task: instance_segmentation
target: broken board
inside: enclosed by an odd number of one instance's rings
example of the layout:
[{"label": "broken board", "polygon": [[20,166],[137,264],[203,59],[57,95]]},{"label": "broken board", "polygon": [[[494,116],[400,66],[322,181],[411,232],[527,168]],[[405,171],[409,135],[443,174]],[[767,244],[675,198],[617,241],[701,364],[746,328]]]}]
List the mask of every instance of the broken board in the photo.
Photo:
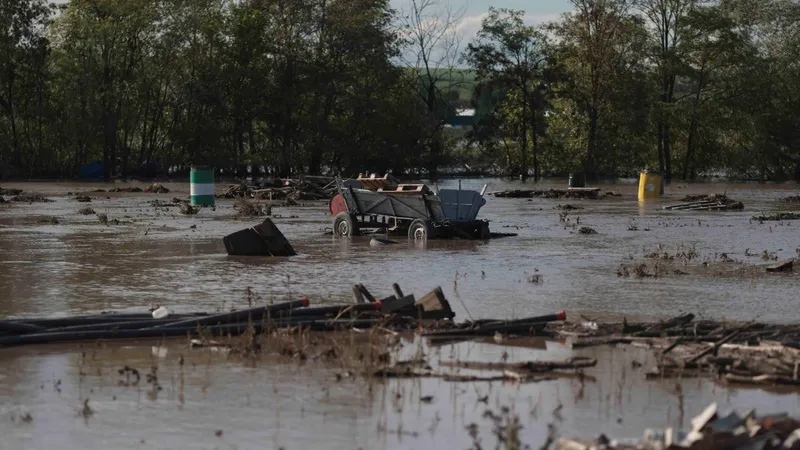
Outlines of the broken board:
[{"label": "broken board", "polygon": [[767,267],[766,270],[768,272],[776,272],[793,271],[793,264],[794,260],[792,259],[780,261],[773,265]]}]

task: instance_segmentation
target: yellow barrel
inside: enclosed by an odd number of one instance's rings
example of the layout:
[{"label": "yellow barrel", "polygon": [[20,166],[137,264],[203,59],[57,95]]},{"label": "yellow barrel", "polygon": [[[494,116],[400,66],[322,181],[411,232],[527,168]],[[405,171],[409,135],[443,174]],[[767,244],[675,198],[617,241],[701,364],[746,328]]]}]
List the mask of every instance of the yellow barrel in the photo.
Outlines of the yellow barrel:
[{"label": "yellow barrel", "polygon": [[659,198],[663,193],[663,188],[662,175],[658,172],[653,172],[646,170],[640,173],[638,196],[638,201],[644,201],[648,199]]}]

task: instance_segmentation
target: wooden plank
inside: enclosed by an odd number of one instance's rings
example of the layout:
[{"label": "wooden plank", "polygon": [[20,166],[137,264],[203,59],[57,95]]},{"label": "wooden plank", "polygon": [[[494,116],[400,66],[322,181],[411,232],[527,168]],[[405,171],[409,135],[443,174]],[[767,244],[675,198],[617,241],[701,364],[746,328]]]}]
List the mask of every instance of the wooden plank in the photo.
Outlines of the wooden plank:
[{"label": "wooden plank", "polygon": [[784,272],[793,270],[793,265],[794,259],[790,259],[788,260],[784,260],[780,261],[773,265],[766,268],[766,272]]}]

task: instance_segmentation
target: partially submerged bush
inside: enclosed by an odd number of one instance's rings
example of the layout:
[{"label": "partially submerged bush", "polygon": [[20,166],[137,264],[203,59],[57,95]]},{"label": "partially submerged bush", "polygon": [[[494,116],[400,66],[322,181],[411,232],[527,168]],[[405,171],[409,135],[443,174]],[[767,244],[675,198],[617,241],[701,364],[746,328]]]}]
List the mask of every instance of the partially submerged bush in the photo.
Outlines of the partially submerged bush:
[{"label": "partially submerged bush", "polygon": [[234,209],[239,217],[258,217],[271,215],[271,208],[269,205],[265,205],[242,198],[237,198],[234,203]]}]

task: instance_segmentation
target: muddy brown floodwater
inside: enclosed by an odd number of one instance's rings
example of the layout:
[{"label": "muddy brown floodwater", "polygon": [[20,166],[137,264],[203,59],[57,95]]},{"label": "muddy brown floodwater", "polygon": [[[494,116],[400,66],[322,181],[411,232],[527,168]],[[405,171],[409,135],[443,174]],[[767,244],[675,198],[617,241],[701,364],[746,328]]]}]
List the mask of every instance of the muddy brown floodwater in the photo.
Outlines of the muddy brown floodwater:
[{"label": "muddy brown floodwater", "polygon": [[[266,302],[306,295],[316,304],[351,301],[351,284],[361,282],[377,294],[388,295],[393,282],[418,295],[441,285],[459,319],[522,317],[565,310],[571,319],[659,319],[691,311],[700,317],[785,323],[797,321],[799,273],[766,274],[764,256],[785,259],[800,253],[800,221],[758,223],[749,218],[762,212],[799,211],[800,206],[780,201],[799,192],[797,184],[673,184],[663,199],[642,204],[636,202],[636,185],[632,182],[601,186],[623,195],[600,200],[488,199],[479,217],[491,220],[491,230],[519,235],[485,242],[436,242],[370,247],[369,238],[337,239],[322,233],[332,223],[324,204],[273,209],[274,220],[300,255],[292,258],[228,258],[220,237],[256,223],[259,219],[236,219],[229,199],[194,216],[182,216],[176,208],[154,208],[148,202],[188,196],[188,183],[167,183],[170,194],[91,193],[91,203],[80,203],[64,193],[112,187],[63,183],[3,183],[50,197],[53,203],[0,205],[0,317],[51,316],[107,311],[141,312],[158,303],[178,312],[222,310],[246,305],[244,289],[250,287]],[[470,448],[478,438],[485,449],[495,447],[494,423],[487,410],[503,418],[503,406],[520,419],[522,441],[536,448],[545,441],[550,424],[558,435],[589,438],[603,432],[616,436],[639,436],[646,427],[684,424],[713,400],[723,409],[756,407],[761,412],[800,411],[797,394],[726,388],[706,379],[645,381],[643,371],[654,364],[651,350],[630,347],[571,350],[567,344],[548,340],[523,349],[476,342],[433,348],[409,335],[404,353],[424,352],[429,358],[516,361],[586,355],[598,358],[593,380],[560,379],[527,384],[453,383],[438,379],[376,381],[359,376],[342,377],[341,366],[234,357],[206,349],[189,349],[182,340],[90,343],[0,349],[0,448]],[[663,211],[661,206],[680,202],[685,195],[717,192],[744,203],[745,210],[725,212]],[[520,183],[497,180],[463,180],[463,188],[478,188],[487,181],[490,191],[522,187]],[[654,276],[617,275],[621,265],[630,268],[644,263]],[[142,373],[142,381],[134,386],[118,372],[127,365]],[[77,210],[87,205],[113,222],[105,226],[93,215],[80,215]],[[579,206],[562,220],[557,205]],[[143,380],[154,368],[160,390]],[[585,225],[598,233],[584,236],[576,231]],[[472,438],[467,428],[474,422],[478,437]],[[680,255],[672,261],[652,254]],[[564,184],[543,182],[536,189]],[[454,187],[456,181],[444,181],[440,187]]]}]

